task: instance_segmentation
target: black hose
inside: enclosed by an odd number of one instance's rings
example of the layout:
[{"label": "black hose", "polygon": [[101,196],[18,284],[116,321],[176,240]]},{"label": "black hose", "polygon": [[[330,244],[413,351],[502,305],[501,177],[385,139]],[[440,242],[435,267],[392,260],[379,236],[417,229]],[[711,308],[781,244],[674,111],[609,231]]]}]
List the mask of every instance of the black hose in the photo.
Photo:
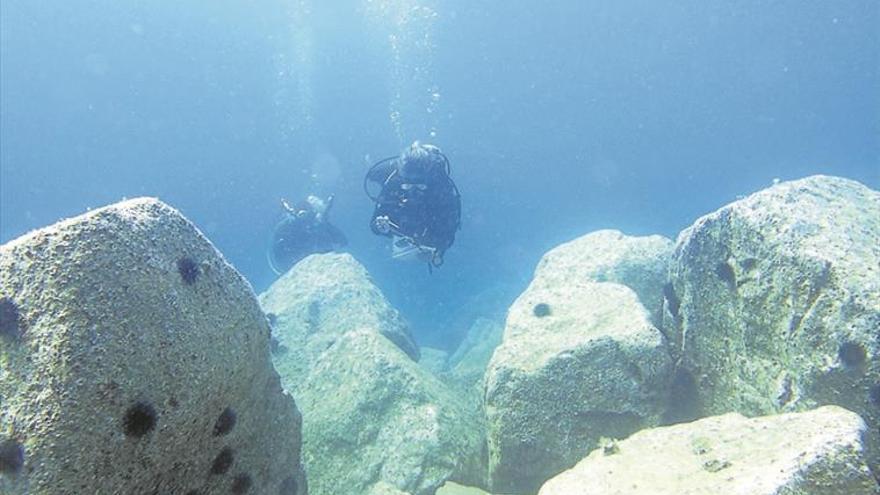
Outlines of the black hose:
[{"label": "black hose", "polygon": [[399,158],[398,156],[392,156],[381,160],[373,164],[368,170],[365,176],[363,184],[363,188],[365,193],[374,203],[378,203],[378,196],[371,195],[368,189],[367,185],[370,179],[369,178],[372,172],[381,165],[386,163],[392,160]]}]

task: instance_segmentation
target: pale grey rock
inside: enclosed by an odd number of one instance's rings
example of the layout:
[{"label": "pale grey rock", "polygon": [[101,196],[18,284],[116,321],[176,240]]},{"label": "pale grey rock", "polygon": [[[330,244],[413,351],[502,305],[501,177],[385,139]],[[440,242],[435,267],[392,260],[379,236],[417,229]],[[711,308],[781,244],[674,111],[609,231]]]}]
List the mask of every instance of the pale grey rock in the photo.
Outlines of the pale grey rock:
[{"label": "pale grey rock", "polygon": [[328,253],[308,256],[299,262],[260,295],[260,304],[273,321],[273,334],[284,352],[275,354],[274,363],[284,381],[285,388],[294,391],[319,355],[345,333],[360,328],[369,328],[379,332],[393,342],[415,361],[419,361],[419,350],[412,339],[407,325],[397,310],[391,307],[379,289],[374,285],[365,268],[348,253]]},{"label": "pale grey rock", "polygon": [[663,304],[663,287],[666,282],[668,266],[674,245],[671,240],[659,235],[645,236],[628,236],[616,230],[609,229],[596,231],[563,244],[551,250],[544,255],[537,266],[534,277],[546,284],[567,284],[573,282],[616,282],[627,286],[636,292],[640,301],[657,321]]},{"label": "pale grey rock", "polygon": [[880,491],[867,466],[862,438],[866,428],[859,416],[836,406],[827,406],[810,412],[786,414],[748,419],[736,413],[702,419],[696,422],[641,431],[605,449],[597,449],[571,469],[555,477],[543,485],[538,495],[600,494],[605,495],[735,495],[877,495]]},{"label": "pale grey rock", "polygon": [[487,370],[485,401],[489,458],[489,489],[502,493],[534,493],[546,479],[572,466],[585,455],[601,436],[625,436],[641,428],[657,424],[662,413],[672,362],[664,347],[661,333],[652,325],[648,313],[633,290],[619,283],[570,280],[548,273],[545,269],[510,308],[502,343],[495,351]]},{"label": "pale grey rock", "polygon": [[[260,297],[265,310],[271,314],[280,349],[272,356],[286,388],[294,391],[304,415],[303,454],[309,475],[309,489],[315,495],[401,493],[416,495],[429,494],[447,479],[481,480],[483,467],[480,419],[473,408],[413,359],[420,356],[401,318],[372,283],[363,267],[347,254],[312,255],[297,264]],[[424,358],[439,367],[444,358],[428,350]]]},{"label": "pale grey rock", "polygon": [[475,487],[464,486],[453,482],[448,482],[437,490],[436,495],[492,495],[490,493]]},{"label": "pale grey rock", "polygon": [[663,291],[673,242],[660,236],[630,237],[611,229],[588,234],[549,251],[538,264],[532,284],[510,309],[502,344],[496,349],[486,374],[486,411],[489,452],[489,485],[498,492],[533,493],[545,479],[571,466],[586,453],[586,445],[604,435],[626,435],[640,428],[657,424],[662,416],[673,364],[661,333],[652,321],[661,322]]},{"label": "pale grey rock", "polygon": [[[690,372],[703,415],[737,411],[750,416],[811,409],[823,404],[837,404],[864,417],[874,442],[880,422],[880,194],[856,182],[835,177],[815,176],[804,179],[782,183],[742,199],[702,218],[680,235],[672,264],[668,319],[685,369]],[[875,450],[870,460],[876,465],[879,461]]]},{"label": "pale grey rock", "polygon": [[269,329],[250,286],[222,257],[207,239],[177,211],[154,199],[136,199],[112,205],[31,233],[0,247],[0,449],[13,455],[0,462],[0,494],[50,494],[224,493],[249,487],[251,493],[307,492],[300,462],[300,415],[292,399],[284,393],[269,360]]},{"label": "pale grey rock", "polygon": [[414,495],[431,495],[445,480],[480,481],[483,462],[481,458],[482,438],[478,429],[479,419],[443,383],[410,359],[375,330],[364,329],[346,332],[321,354],[296,395],[304,416],[304,457],[309,475],[310,490],[314,494],[351,494],[408,493]]}]

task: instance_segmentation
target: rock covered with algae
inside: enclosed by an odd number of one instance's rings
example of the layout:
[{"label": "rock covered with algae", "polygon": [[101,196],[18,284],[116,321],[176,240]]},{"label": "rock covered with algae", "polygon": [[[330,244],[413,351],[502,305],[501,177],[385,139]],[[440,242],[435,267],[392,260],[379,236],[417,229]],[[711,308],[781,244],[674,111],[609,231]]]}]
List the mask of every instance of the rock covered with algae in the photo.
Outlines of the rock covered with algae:
[{"label": "rock covered with algae", "polygon": [[[755,415],[811,409],[824,404],[836,404],[858,413],[866,422],[874,442],[880,425],[880,194],[856,182],[841,178],[817,176],[781,183],[736,202],[702,218],[680,235],[671,267],[671,309],[667,314],[678,354],[683,355],[683,367],[691,374],[702,414],[717,414],[732,411]],[[879,464],[876,449],[871,464]]]},{"label": "rock covered with algae", "polygon": [[154,199],[136,199],[108,206],[23,236],[0,247],[0,471],[0,492],[5,494],[48,493],[307,493],[300,461],[300,415],[291,397],[284,393],[269,360],[269,328],[249,285],[223,258],[205,237],[176,210]]},{"label": "rock covered with algae", "polygon": [[[651,316],[633,289],[620,283],[596,280],[599,274],[627,273],[626,280],[654,280],[653,272],[639,276],[637,268],[625,270],[616,266],[640,266],[625,257],[595,255],[587,256],[582,251],[624,252],[633,240],[613,235],[593,236],[594,242],[581,242],[576,246],[564,246],[551,251],[541,262],[532,283],[510,308],[501,345],[496,349],[486,372],[485,391],[490,489],[503,493],[534,493],[545,480],[576,463],[601,436],[625,436],[644,427],[656,425],[663,411],[672,365],[661,334],[651,321]],[[654,257],[662,259],[666,243],[658,242]],[[661,280],[652,284],[658,294],[645,292],[653,298],[663,292]],[[593,264],[586,260],[604,260]]]},{"label": "rock covered with algae", "polygon": [[294,392],[303,414],[303,457],[309,476],[309,488],[312,494],[395,494],[430,495],[447,479],[478,483],[483,479],[482,439],[479,417],[474,408],[411,357],[415,346],[397,314],[366,275],[364,268],[348,254],[319,254],[304,259],[260,297],[265,309],[275,314],[275,335],[286,351],[275,354],[274,361],[286,387]]},{"label": "rock covered with algae", "polygon": [[690,423],[644,430],[618,442],[616,452],[596,449],[574,467],[548,481],[539,491],[539,495],[564,495],[593,493],[605,495],[708,495],[731,494],[767,495],[877,495],[880,489],[867,467],[863,442],[866,426],[858,415],[835,406],[827,406],[808,412],[749,418],[733,413],[703,419]]}]

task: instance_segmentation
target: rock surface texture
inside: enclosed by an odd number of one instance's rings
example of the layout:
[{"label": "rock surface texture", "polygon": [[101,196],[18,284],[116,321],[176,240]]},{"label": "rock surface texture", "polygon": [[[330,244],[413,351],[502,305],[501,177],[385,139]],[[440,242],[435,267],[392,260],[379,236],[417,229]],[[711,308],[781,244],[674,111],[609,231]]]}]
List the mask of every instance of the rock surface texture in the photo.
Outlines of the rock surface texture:
[{"label": "rock surface texture", "polygon": [[482,438],[477,428],[478,420],[444,384],[410,359],[381,335],[371,330],[355,330],[342,336],[322,354],[296,396],[304,415],[304,458],[310,478],[310,489],[313,494],[351,494],[374,493],[382,487],[381,494],[391,488],[415,495],[431,495],[445,480],[454,479],[471,482],[480,480]]},{"label": "rock surface texture", "polygon": [[[492,491],[503,493],[534,493],[546,479],[574,465],[604,436],[622,437],[659,422],[663,410],[672,364],[661,334],[651,322],[650,314],[640,302],[636,292],[621,283],[595,281],[599,273],[609,274],[626,272],[628,281],[648,279],[654,275],[639,275],[637,268],[619,270],[614,266],[640,266],[621,257],[606,256],[615,260],[594,264],[603,268],[588,268],[594,259],[607,259],[599,253],[585,259],[581,249],[566,247],[552,250],[541,262],[532,283],[510,308],[502,343],[495,351],[486,373],[485,396],[489,458],[489,484]],[[610,236],[620,242],[601,242],[602,249],[625,251],[630,242],[615,235]],[[653,285],[662,295],[662,280]]]},{"label": "rock surface texture", "polygon": [[[750,416],[804,410],[827,404],[836,404],[858,413],[867,422],[873,443],[880,425],[880,194],[854,181],[816,175],[802,180],[779,184],[738,201],[704,217],[680,235],[671,267],[671,289],[667,296],[668,317],[677,329],[673,338],[698,395],[698,405],[703,415],[736,411]],[[875,449],[871,463],[879,463]]]},{"label": "rock surface texture", "polygon": [[287,355],[274,361],[283,379],[291,378],[283,385],[293,391],[322,352],[346,332],[360,328],[371,328],[381,333],[415,361],[419,361],[420,352],[412,338],[406,323],[372,282],[365,268],[348,253],[313,254],[299,262],[260,296],[260,303],[273,322],[280,349]]},{"label": "rock surface texture", "polygon": [[540,278],[547,284],[591,281],[596,282],[615,282],[627,286],[636,292],[641,302],[653,317],[659,317],[663,303],[663,287],[667,278],[667,272],[674,245],[671,240],[659,235],[639,237],[626,235],[616,230],[607,229],[593,232],[561,245],[546,253],[537,266],[534,279]]},{"label": "rock surface texture", "polygon": [[269,360],[269,328],[249,285],[196,229],[175,210],[154,199],[137,199],[106,207],[29,234],[0,247],[0,494],[154,493],[197,494],[222,493],[307,493],[300,461],[300,417],[292,398],[282,392],[280,381]]},{"label": "rock surface texture", "polygon": [[[450,391],[439,379],[411,358],[415,348],[400,318],[370,281],[364,269],[348,254],[321,254],[304,259],[260,297],[265,309],[275,315],[274,333],[285,351],[277,352],[273,358],[286,389],[293,390],[303,414],[303,457],[309,476],[309,490],[314,495],[355,495],[404,493],[415,495],[429,495],[446,480],[481,483],[484,467],[480,418],[467,402]],[[409,345],[395,345],[390,336]]]},{"label": "rock surface texture", "polygon": [[436,495],[493,495],[478,488],[463,486],[453,482],[449,482],[437,489]]},{"label": "rock surface texture", "polygon": [[866,464],[862,439],[866,426],[857,415],[836,406],[827,406],[814,411],[748,419],[736,413],[702,419],[696,422],[641,431],[604,449],[597,449],[571,469],[550,480],[541,488],[539,495],[599,494],[604,495],[735,495],[877,495],[880,491]]}]

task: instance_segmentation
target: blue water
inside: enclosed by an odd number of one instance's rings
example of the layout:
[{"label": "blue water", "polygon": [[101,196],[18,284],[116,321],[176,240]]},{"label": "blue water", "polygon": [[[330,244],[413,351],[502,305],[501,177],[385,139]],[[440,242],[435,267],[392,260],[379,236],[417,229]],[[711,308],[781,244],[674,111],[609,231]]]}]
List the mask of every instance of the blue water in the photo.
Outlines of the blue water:
[{"label": "blue water", "polygon": [[[697,217],[773,182],[818,173],[846,176],[880,189],[880,2],[847,0],[612,2],[561,0],[552,2],[375,0],[210,2],[86,0],[4,0],[0,6],[0,243],[68,216],[127,197],[158,196],[191,218],[260,292],[274,280],[264,253],[282,196],[294,201],[312,192],[337,195],[332,220],[348,234],[350,250],[410,322],[421,345],[453,347],[475,313],[501,312],[524,287],[538,259],[548,248],[598,228],[616,228],[630,234],[658,233],[673,237]],[[440,145],[449,157],[463,198],[463,227],[443,266],[432,275],[422,266],[391,262],[385,239],[373,236],[368,227],[371,205],[360,186],[370,162],[396,153],[416,138]]]}]

